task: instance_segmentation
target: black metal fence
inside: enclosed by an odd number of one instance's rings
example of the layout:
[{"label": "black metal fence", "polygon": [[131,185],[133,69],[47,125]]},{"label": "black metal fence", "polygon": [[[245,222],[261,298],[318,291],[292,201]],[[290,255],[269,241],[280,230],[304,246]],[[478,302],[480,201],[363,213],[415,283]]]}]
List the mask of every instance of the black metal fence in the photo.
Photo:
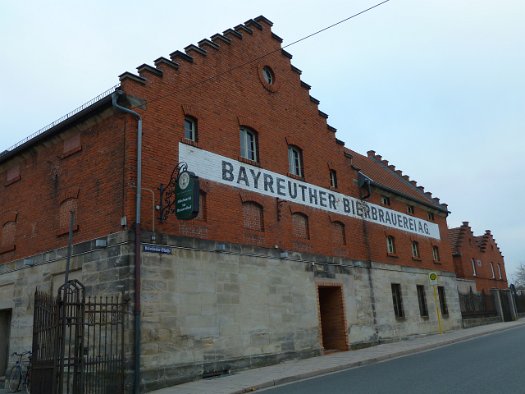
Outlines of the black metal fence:
[{"label": "black metal fence", "polygon": [[60,287],[56,297],[36,291],[35,298],[33,338],[33,367],[31,383],[31,393],[60,394],[108,393],[115,394],[124,392],[124,371],[125,367],[124,348],[124,329],[126,306],[120,296],[100,297],[85,297],[84,287],[78,280],[73,280]]},{"label": "black metal fence", "polygon": [[463,318],[484,317],[495,316],[498,314],[496,306],[496,302],[494,294],[490,293],[488,294],[483,291],[479,294],[474,293],[472,290],[468,293],[459,293],[459,297],[461,313]]}]

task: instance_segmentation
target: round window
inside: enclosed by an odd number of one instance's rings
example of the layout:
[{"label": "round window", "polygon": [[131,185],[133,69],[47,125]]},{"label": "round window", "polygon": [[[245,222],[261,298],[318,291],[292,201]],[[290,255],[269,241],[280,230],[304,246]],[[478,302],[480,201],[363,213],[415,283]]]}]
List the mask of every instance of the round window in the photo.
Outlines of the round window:
[{"label": "round window", "polygon": [[267,84],[271,85],[274,83],[275,79],[274,74],[272,70],[269,66],[264,66],[262,70],[262,74],[264,79]]}]

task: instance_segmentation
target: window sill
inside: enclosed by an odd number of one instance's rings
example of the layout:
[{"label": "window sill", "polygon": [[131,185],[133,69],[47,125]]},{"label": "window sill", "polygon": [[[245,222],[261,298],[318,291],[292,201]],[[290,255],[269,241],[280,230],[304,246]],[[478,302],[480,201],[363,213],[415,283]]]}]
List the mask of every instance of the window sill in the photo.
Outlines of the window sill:
[{"label": "window sill", "polygon": [[399,258],[397,254],[393,253],[388,253],[387,251],[387,255],[388,257]]},{"label": "window sill", "polygon": [[21,180],[21,176],[20,175],[16,176],[16,177],[5,182],[4,185],[6,187],[11,185]]},{"label": "window sill", "polygon": [[404,317],[400,317],[396,316],[396,321],[402,322],[406,321],[406,317],[402,316]]},{"label": "window sill", "polygon": [[15,251],[16,249],[16,245],[12,244],[14,245],[10,245],[6,246],[0,248],[0,254],[9,253],[7,252]]},{"label": "window sill", "polygon": [[429,320],[429,316],[427,315],[422,315],[424,316],[420,315],[420,318],[424,320]]},{"label": "window sill", "polygon": [[[59,229],[58,231],[57,229],[56,235],[57,237],[61,236],[66,235],[69,233],[69,229]],[[73,228],[73,232],[77,232],[79,229],[79,225],[75,225]]]},{"label": "window sill", "polygon": [[441,261],[437,260],[433,260],[434,265],[435,264],[440,265],[443,263]]},{"label": "window sill", "polygon": [[198,142],[184,137],[182,139],[181,137],[181,142],[185,144],[193,146],[198,147]]},{"label": "window sill", "polygon": [[413,262],[414,261],[420,262],[423,260],[419,257],[412,257]]},{"label": "window sill", "polygon": [[238,161],[254,166],[259,167],[261,167],[260,163],[256,161],[251,160],[240,156],[238,157]]},{"label": "window sill", "polygon": [[76,147],[71,149],[63,153],[60,157],[61,160],[71,156],[77,153],[82,151],[82,146],[78,146]]},{"label": "window sill", "polygon": [[305,181],[305,180],[304,176],[300,176],[293,174],[289,172],[287,174],[288,177],[298,180]]}]

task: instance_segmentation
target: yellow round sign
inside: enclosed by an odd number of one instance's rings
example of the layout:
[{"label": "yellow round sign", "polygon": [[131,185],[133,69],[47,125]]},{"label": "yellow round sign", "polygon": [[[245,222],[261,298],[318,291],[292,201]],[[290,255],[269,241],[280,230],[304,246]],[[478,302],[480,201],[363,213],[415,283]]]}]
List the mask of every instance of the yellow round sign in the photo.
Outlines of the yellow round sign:
[{"label": "yellow round sign", "polygon": [[435,272],[430,272],[428,277],[429,277],[430,286],[431,285],[437,285],[438,278],[438,274]]}]

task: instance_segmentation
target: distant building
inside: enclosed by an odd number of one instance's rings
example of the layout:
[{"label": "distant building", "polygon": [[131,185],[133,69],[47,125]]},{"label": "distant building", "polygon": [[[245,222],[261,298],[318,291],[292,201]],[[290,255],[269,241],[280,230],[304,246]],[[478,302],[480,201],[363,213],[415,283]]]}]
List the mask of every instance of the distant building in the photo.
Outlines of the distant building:
[{"label": "distant building", "polygon": [[504,258],[490,230],[487,230],[482,236],[475,236],[468,222],[463,222],[463,224],[459,227],[449,229],[449,238],[452,249],[454,264],[457,277],[464,279],[475,281],[475,288],[473,291],[483,291],[487,292],[491,289],[507,289],[508,285],[505,267]]},{"label": "distant building", "polygon": [[[202,377],[336,350],[346,350],[438,331],[438,312],[445,330],[460,328],[461,319],[452,254],[447,237],[448,207],[371,150],[366,157],[345,147],[309,92],[310,86],[301,79],[301,71],[291,63],[292,55],[280,48],[282,40],[271,31],[272,22],[261,16],[170,55],[138,67],[138,75],[126,72],[120,76],[120,86],[65,119],[0,155],[0,331],[8,334],[0,338],[0,366],[5,368],[7,352],[24,350],[31,346],[33,326],[33,296],[35,288],[55,294],[64,281],[68,236],[73,211],[73,244],[70,277],[82,281],[89,295],[125,293],[132,302],[136,295],[141,302],[140,323],[141,382],[147,390]],[[178,220],[173,212],[161,220],[158,208],[170,202],[158,193],[161,184],[171,192],[170,176],[180,162],[200,178],[199,211],[193,220]],[[137,116],[122,111],[122,105],[142,116],[142,141],[137,149]],[[498,260],[487,259],[495,264],[495,282],[503,285],[504,267]],[[429,282],[429,273],[437,273],[437,306]],[[126,335],[126,355],[132,356],[135,345]],[[140,294],[134,290],[139,278],[133,270],[141,264]],[[128,314],[127,331],[133,335],[133,313]]]}]

